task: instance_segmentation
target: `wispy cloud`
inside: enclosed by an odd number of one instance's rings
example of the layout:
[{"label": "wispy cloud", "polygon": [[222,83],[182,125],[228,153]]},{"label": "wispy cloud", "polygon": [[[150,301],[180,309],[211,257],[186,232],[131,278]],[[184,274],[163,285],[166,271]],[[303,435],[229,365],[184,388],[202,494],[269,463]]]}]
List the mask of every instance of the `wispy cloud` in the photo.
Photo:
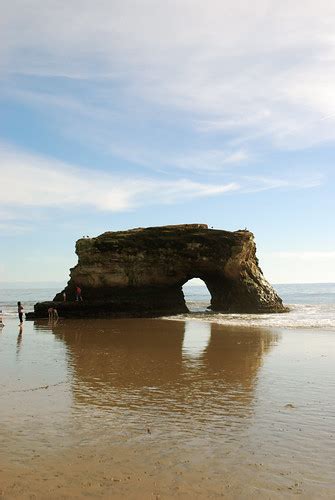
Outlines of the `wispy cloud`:
[{"label": "wispy cloud", "polygon": [[194,171],[206,171],[204,172],[213,171],[221,171],[226,167],[238,165],[245,162],[250,159],[248,153],[243,150],[230,151],[224,150],[207,150],[203,151],[195,152],[170,159],[170,163],[179,168],[182,169]]},{"label": "wispy cloud", "polygon": [[318,262],[328,260],[335,261],[335,251],[281,251],[279,252],[272,252],[270,255],[273,257],[283,259],[310,262]]},{"label": "wispy cloud", "polygon": [[211,184],[195,182],[187,179],[167,180],[159,180],[152,178],[134,177],[118,174],[113,175],[101,170],[91,170],[61,162],[57,160],[15,151],[3,145],[0,149],[1,195],[0,206],[7,208],[3,213],[3,219],[8,220],[13,217],[7,207],[29,206],[34,207],[77,207],[86,206],[94,209],[118,212],[128,210],[138,206],[158,203],[165,204],[182,201],[188,199],[213,196],[222,194],[239,189],[239,185],[235,183]]},{"label": "wispy cloud", "polygon": [[[335,3],[330,0],[293,5],[290,0],[277,1],[259,0],[248,4],[243,0],[236,0],[233,7],[229,1],[209,0],[204,8],[203,1],[173,0],[162,2],[147,0],[141,2],[118,0],[111,2],[102,0],[96,3],[73,0],[66,2],[34,0],[25,6],[19,0],[13,0],[2,7],[0,45],[0,73],[4,79],[15,80],[18,74],[30,77],[73,80],[91,85],[92,101],[107,113],[115,112],[115,88],[132,103],[144,102],[162,113],[178,112],[197,130],[234,135],[236,139],[249,143],[261,138],[278,148],[294,148],[307,147],[335,138],[335,72],[334,68],[335,50],[332,20],[335,14]],[[84,100],[68,87],[55,87],[53,92],[68,95],[71,111],[81,113]],[[43,96],[55,104],[56,96]]]},{"label": "wispy cloud", "polygon": [[[17,203],[16,205],[5,208],[2,208],[3,202],[2,204],[0,200],[0,225],[1,235],[9,235],[26,233],[32,230],[32,218],[30,214],[23,210],[21,204]],[[35,220],[42,218],[37,213],[35,216]],[[0,171],[1,173],[1,166]]]},{"label": "wispy cloud", "polygon": [[90,210],[98,210],[116,212],[128,211],[140,206],[157,205],[179,203],[194,199],[223,195],[236,192],[257,192],[272,189],[308,188],[318,185],[319,179],[275,179],[263,177],[251,177],[236,176],[229,181],[218,183],[198,182],[185,178],[169,179],[123,175],[121,173],[113,174],[100,169],[89,169],[59,161],[59,160],[16,150],[4,144],[0,145],[0,170],[1,180],[0,223],[3,229],[21,231],[29,229],[21,209],[28,207],[35,209],[56,207],[62,209],[86,207]]},{"label": "wispy cloud", "polygon": [[330,250],[326,251],[324,250],[308,251],[302,250],[270,252],[259,252],[260,263],[265,274],[272,283],[318,283],[335,282],[335,251]]},{"label": "wispy cloud", "polygon": [[32,230],[32,226],[31,225],[26,223],[24,224],[21,223],[16,221],[14,217],[13,218],[11,222],[4,223],[0,220],[0,229],[2,236],[7,235],[13,235],[27,233],[31,231]]},{"label": "wispy cloud", "polygon": [[324,181],[324,177],[323,174],[306,172],[300,169],[298,173],[294,174],[289,174],[283,177],[271,176],[241,176],[241,181],[243,186],[242,191],[253,192],[257,192],[276,189],[282,190],[305,189],[315,188],[322,185]]}]

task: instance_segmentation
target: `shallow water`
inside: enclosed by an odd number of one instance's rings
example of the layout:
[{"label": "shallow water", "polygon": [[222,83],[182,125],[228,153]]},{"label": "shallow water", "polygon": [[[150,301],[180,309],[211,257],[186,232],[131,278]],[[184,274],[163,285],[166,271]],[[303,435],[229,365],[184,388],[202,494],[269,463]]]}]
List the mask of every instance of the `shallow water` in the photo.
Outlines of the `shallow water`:
[{"label": "shallow water", "polygon": [[[335,331],[322,329],[294,329],[229,326],[206,321],[149,319],[131,320],[62,320],[53,325],[45,321],[25,323],[21,332],[16,320],[7,318],[5,327],[0,332],[0,468],[10,479],[0,475],[0,484],[7,495],[22,496],[27,488],[42,495],[41,476],[58,478],[49,487],[49,495],[84,495],[89,491],[94,496],[116,495],[138,498],[150,497],[153,493],[167,497],[177,495],[204,498],[223,494],[232,498],[260,497],[269,498],[284,495],[302,494],[304,498],[335,497],[334,443],[335,389]],[[17,478],[17,468],[25,470],[28,475]],[[123,479],[116,483],[111,477],[116,474]],[[87,486],[87,476],[95,477]]]},{"label": "shallow water", "polygon": [[[205,309],[210,305],[210,295],[205,285],[201,286],[191,286],[187,284],[183,287],[186,303],[191,313],[167,318],[168,319],[186,321],[193,319],[197,321],[216,323],[233,326],[251,326],[269,328],[317,328],[335,329],[335,284],[327,283],[323,284],[300,284],[274,285],[277,291],[291,311],[281,314],[264,314],[260,315],[242,314],[226,314],[214,313]],[[17,317],[17,301],[19,300],[23,303],[25,312],[32,311],[35,303],[44,300],[51,300],[62,287],[56,288],[18,288],[0,288],[0,318],[2,313],[3,319]]]}]

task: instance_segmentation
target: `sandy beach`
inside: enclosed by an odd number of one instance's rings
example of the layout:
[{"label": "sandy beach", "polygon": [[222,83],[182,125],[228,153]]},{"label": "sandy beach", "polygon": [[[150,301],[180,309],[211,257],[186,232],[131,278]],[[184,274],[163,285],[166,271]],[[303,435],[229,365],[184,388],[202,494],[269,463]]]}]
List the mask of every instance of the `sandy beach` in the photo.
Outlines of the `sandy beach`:
[{"label": "sandy beach", "polygon": [[147,320],[62,320],[53,325],[45,321],[25,323],[21,333],[15,319],[8,319],[0,335],[1,407],[0,498],[80,498],[90,496],[94,498],[122,497],[127,498],[278,498],[300,495],[304,498],[333,498],[335,493],[333,458],[334,440],[332,413],[335,405],[333,369],[335,358],[333,332],[325,330],[277,329],[234,327],[199,321]]}]

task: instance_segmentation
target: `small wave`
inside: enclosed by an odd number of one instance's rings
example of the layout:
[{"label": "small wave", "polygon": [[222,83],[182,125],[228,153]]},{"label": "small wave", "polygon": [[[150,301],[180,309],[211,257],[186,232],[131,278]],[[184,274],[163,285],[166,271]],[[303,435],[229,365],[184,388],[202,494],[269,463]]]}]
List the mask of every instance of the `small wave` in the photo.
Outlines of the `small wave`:
[{"label": "small wave", "polygon": [[[17,305],[10,304],[6,304],[4,305],[0,305],[1,316],[4,318],[8,317],[9,318],[16,317],[18,314],[17,309]],[[33,303],[29,304],[25,304],[25,308],[24,311],[25,313],[33,310],[34,309],[34,305]]]},{"label": "small wave", "polygon": [[3,318],[9,317],[8,318],[16,317],[18,315],[17,311],[13,312],[15,311],[4,311],[6,312],[2,312],[2,314],[1,314]]},{"label": "small wave", "polygon": [[[322,304],[301,304],[297,303],[289,305],[290,312],[277,314],[232,314],[216,313],[205,310],[209,305],[209,301],[207,300],[188,300],[187,304],[190,310],[190,313],[179,315],[164,317],[164,319],[171,320],[191,320],[202,321],[234,326],[257,327],[273,327],[296,328],[335,328],[335,304],[324,303]],[[14,302],[10,304],[4,302],[0,302],[0,310],[2,310],[2,318],[12,318],[17,317],[17,306]],[[34,301],[25,303],[25,312],[33,310]]]},{"label": "small wave", "polygon": [[[17,305],[13,306],[14,305],[7,306],[9,307],[0,306],[0,317],[5,318],[15,318],[18,316]],[[34,310],[34,306],[32,303],[30,306],[25,304],[24,313],[26,313]]]},{"label": "small wave", "polygon": [[335,328],[335,304],[324,304],[320,305],[310,304],[288,304],[290,311],[286,313],[272,314],[229,314],[199,311],[196,310],[186,314],[164,317],[164,319],[173,320],[190,320],[203,321],[232,326],[259,327],[273,327],[296,328]]}]

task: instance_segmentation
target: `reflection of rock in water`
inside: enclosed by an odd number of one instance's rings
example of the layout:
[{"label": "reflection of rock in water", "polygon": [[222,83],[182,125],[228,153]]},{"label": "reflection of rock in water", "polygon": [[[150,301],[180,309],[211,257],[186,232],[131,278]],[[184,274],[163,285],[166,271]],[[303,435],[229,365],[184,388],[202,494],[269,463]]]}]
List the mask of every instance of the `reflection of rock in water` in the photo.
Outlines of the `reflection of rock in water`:
[{"label": "reflection of rock in water", "polygon": [[253,385],[254,381],[263,360],[263,356],[277,340],[277,335],[270,330],[262,329],[250,329],[234,327],[232,328],[223,327],[220,325],[212,323],[211,336],[203,358],[206,369],[211,372],[215,372],[217,376],[223,377],[232,384],[237,385],[248,386]]},{"label": "reflection of rock in water", "polygon": [[[142,320],[109,320],[71,321],[65,322],[54,330],[55,335],[66,343],[70,357],[70,361],[75,373],[74,390],[77,401],[81,400],[87,404],[108,404],[112,406],[120,402],[116,392],[120,390],[120,397],[124,391],[134,391],[138,395],[139,390],[162,386],[180,379],[182,367],[181,349],[183,340],[184,326],[182,322],[174,322],[140,319]],[[151,396],[149,390],[147,397]]]},{"label": "reflection of rock in water", "polygon": [[[101,409],[122,408],[130,410],[137,408],[149,407],[159,412],[176,412],[192,415],[192,418],[209,418],[217,412],[222,416],[229,415],[244,417],[248,415],[253,397],[256,378],[261,365],[263,356],[276,340],[276,336],[265,330],[239,330],[206,323],[197,322],[198,334],[202,324],[206,332],[201,337],[201,343],[210,330],[209,342],[196,357],[196,364],[188,355],[183,344],[185,323],[171,321],[143,319],[139,320],[124,320],[70,321],[60,324],[54,330],[55,336],[66,343],[70,357],[69,361],[74,372],[73,391],[76,403],[83,405],[93,405]],[[187,322],[187,337],[192,330],[192,322]]]},{"label": "reflection of rock in water", "polygon": [[212,323],[210,340],[207,347],[202,356],[204,379],[212,381],[211,391],[217,393],[216,405],[221,407],[224,413],[232,415],[246,415],[251,409],[258,374],[263,362],[264,356],[277,341],[279,337],[270,330],[262,329],[228,328],[221,325]]}]

